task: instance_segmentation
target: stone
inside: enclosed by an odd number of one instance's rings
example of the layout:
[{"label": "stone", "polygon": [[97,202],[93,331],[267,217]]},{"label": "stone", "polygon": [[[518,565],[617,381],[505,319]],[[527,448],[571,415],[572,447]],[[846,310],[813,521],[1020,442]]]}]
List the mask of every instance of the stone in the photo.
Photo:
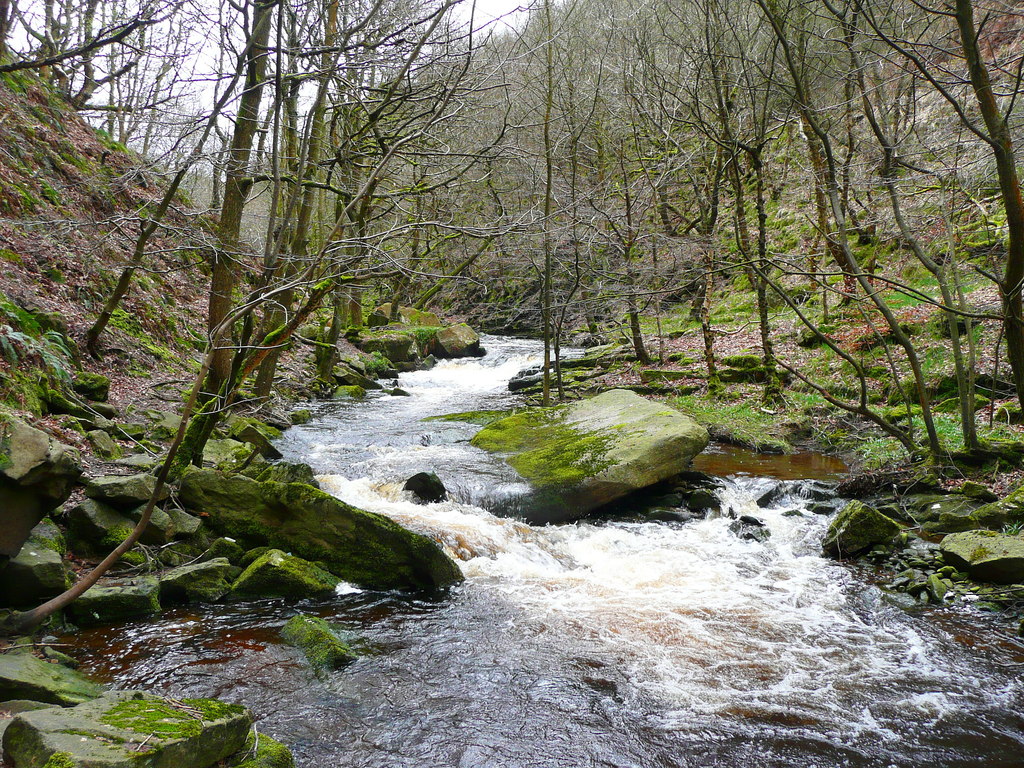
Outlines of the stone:
[{"label": "stone", "polygon": [[339,365],[333,373],[333,377],[337,385],[357,386],[367,390],[376,390],[382,388],[380,384],[374,380],[357,372],[349,367],[344,365]]},{"label": "stone", "polygon": [[176,435],[180,427],[182,419],[180,415],[174,412],[155,410],[150,410],[145,413],[153,422],[148,431],[148,435],[152,440],[168,441],[173,439]]},{"label": "stone", "polygon": [[104,556],[126,539],[136,524],[126,513],[95,500],[88,498],[70,508],[66,513],[70,548],[77,553],[90,556]]},{"label": "stone", "polygon": [[272,444],[271,440],[281,437],[280,431],[255,419],[236,417],[229,425],[229,437],[233,439],[250,445],[256,448],[263,457],[269,459],[282,459],[282,453]]},{"label": "stone", "polygon": [[704,375],[700,371],[686,370],[671,370],[645,369],[640,371],[640,381],[645,384],[652,383],[670,383],[693,378],[700,378]]},{"label": "stone", "polygon": [[300,614],[289,619],[283,627],[281,633],[286,642],[302,650],[310,664],[316,669],[338,669],[356,660],[358,656],[347,643],[342,640],[325,620],[318,617]]},{"label": "stone", "polygon": [[177,508],[169,508],[166,513],[170,520],[174,538],[188,538],[197,534],[202,527],[202,519]]},{"label": "stone", "polygon": [[234,539],[227,537],[221,537],[213,541],[201,557],[201,561],[206,561],[220,558],[225,559],[233,565],[237,566],[241,564],[245,551]]},{"label": "stone", "polygon": [[[433,313],[420,310],[411,307],[399,306],[398,313],[399,322],[410,325],[418,326],[439,327],[441,323],[437,315]],[[392,304],[389,302],[376,307],[374,312],[384,316],[385,318],[390,319],[392,308]]]},{"label": "stone", "polygon": [[0,702],[0,744],[2,744],[3,735],[14,716],[23,712],[33,711],[50,707],[55,705],[25,700],[12,700],[10,701]]},{"label": "stone", "polygon": [[[85,491],[87,497],[116,508],[133,508],[148,501],[156,491],[157,481],[156,476],[146,473],[129,475],[111,475],[92,478],[87,481]],[[157,502],[167,499],[170,491],[165,485],[156,497]]]},{"label": "stone", "polygon": [[73,376],[72,388],[75,393],[93,401],[106,402],[109,393],[110,381],[108,377],[101,374],[84,371],[80,371]]},{"label": "stone", "polygon": [[17,768],[190,768],[209,768],[244,748],[253,723],[252,715],[246,708],[211,699],[167,699],[138,691],[115,691],[71,708],[52,708],[19,714],[4,733],[3,751]]},{"label": "stone", "polygon": [[1011,584],[1024,581],[1024,536],[978,530],[955,533],[946,536],[940,544],[940,548],[946,562],[959,570],[966,571],[974,580],[1006,584]]},{"label": "stone", "polygon": [[848,503],[831,522],[822,545],[823,550],[828,554],[835,557],[853,556],[862,552],[877,544],[888,544],[901,532],[901,525],[870,506],[855,500]]},{"label": "stone", "polygon": [[307,423],[312,419],[312,414],[310,410],[306,409],[299,409],[291,412],[289,415],[289,419],[293,425],[299,425]]},{"label": "stone", "polygon": [[418,357],[418,353],[415,337],[409,332],[383,330],[366,333],[359,339],[359,347],[365,352],[372,353],[377,352],[392,363],[407,362],[412,362]]},{"label": "stone", "polygon": [[[743,516],[743,518],[733,521],[729,526],[729,530],[742,540],[756,541],[762,543],[768,540],[771,535],[771,531],[764,525],[763,521],[758,520],[749,516]],[[757,522],[751,522],[748,520],[754,520]]]},{"label": "stone", "polygon": [[66,500],[82,472],[78,454],[41,431],[19,420],[0,416],[0,561],[16,556],[34,528],[43,517]]},{"label": "stone", "polygon": [[392,396],[405,397],[411,396],[409,392],[400,388],[396,388],[389,390],[388,394]]},{"label": "stone", "polygon": [[293,483],[303,483],[319,489],[320,485],[314,474],[312,469],[308,464],[283,461],[279,461],[262,470],[254,479],[264,482]]},{"label": "stone", "polygon": [[481,356],[483,351],[480,345],[480,336],[468,326],[465,322],[442,329],[438,332],[431,346],[430,351],[436,358],[455,358],[473,356]]},{"label": "stone", "polygon": [[206,515],[206,523],[220,535],[230,536],[246,549],[269,546],[289,551],[300,557],[321,563],[342,579],[363,587],[387,589],[432,589],[449,585],[463,579],[459,568],[432,539],[407,530],[388,518],[358,509],[306,484],[263,482],[210,470],[191,470],[182,478],[178,497],[187,509]]},{"label": "stone", "polygon": [[110,420],[118,418],[119,414],[118,409],[108,403],[98,402],[90,403],[90,410],[100,416]]},{"label": "stone", "polygon": [[44,519],[33,531],[17,556],[12,559],[0,573],[0,605],[21,607],[38,604],[65,591],[71,584],[70,574],[64,562],[63,556],[65,547],[62,535],[53,523]]},{"label": "stone", "polygon": [[947,585],[943,582],[940,576],[936,574],[932,574],[928,577],[927,586],[927,590],[933,602],[937,603],[941,603],[944,599],[948,589]]},{"label": "stone", "polygon": [[604,505],[678,474],[688,467],[693,457],[705,448],[709,439],[707,431],[686,415],[622,389],[609,391],[590,399],[551,408],[526,409],[485,426],[470,442],[478,448],[504,455],[508,464],[530,484],[530,494],[517,506],[530,523],[564,522],[579,519]]},{"label": "stone", "polygon": [[998,500],[998,496],[986,486],[977,482],[968,480],[963,482],[958,490],[963,496],[983,502],[992,502]]},{"label": "stone", "polygon": [[336,400],[345,399],[363,399],[366,395],[366,390],[359,386],[337,386],[332,393],[332,399]]},{"label": "stone", "polygon": [[159,588],[161,604],[203,602],[215,602],[219,600],[231,590],[233,580],[238,574],[238,569],[225,558],[216,558],[175,568],[159,574]]},{"label": "stone", "polygon": [[231,588],[231,597],[239,598],[282,597],[296,599],[315,597],[325,597],[333,594],[339,579],[313,563],[272,548],[260,556],[243,571]]},{"label": "stone", "polygon": [[729,355],[722,357],[720,361],[721,365],[730,368],[750,370],[759,368],[762,364],[762,358],[756,354],[748,353]]},{"label": "stone", "polygon": [[62,665],[48,662],[38,658],[26,649],[0,654],[0,700],[24,699],[63,706],[72,706],[95,698],[103,694],[103,688],[80,674]]},{"label": "stone", "polygon": [[132,579],[114,579],[99,583],[85,592],[72,603],[67,610],[70,619],[79,626],[89,626],[120,621],[159,613],[161,609],[159,598],[160,588],[157,578],[145,576]]},{"label": "stone", "polygon": [[86,433],[86,436],[98,457],[105,460],[113,460],[121,457],[122,453],[120,446],[115,441],[107,432],[100,430],[94,430]]},{"label": "stone", "polygon": [[235,439],[228,438],[226,439],[212,439],[207,441],[203,456],[204,466],[209,466],[227,470],[234,470],[244,465],[250,467],[261,463],[265,465],[266,461],[259,455],[259,451],[255,450],[258,461],[250,458],[254,451],[254,447]]},{"label": "stone", "polygon": [[409,478],[403,486],[403,490],[410,492],[418,503],[433,503],[445,500],[448,496],[448,492],[440,478],[435,473],[421,472]]},{"label": "stone", "polygon": [[245,747],[226,761],[226,768],[295,768],[294,756],[286,746],[263,733],[258,733],[254,730],[250,732]]}]

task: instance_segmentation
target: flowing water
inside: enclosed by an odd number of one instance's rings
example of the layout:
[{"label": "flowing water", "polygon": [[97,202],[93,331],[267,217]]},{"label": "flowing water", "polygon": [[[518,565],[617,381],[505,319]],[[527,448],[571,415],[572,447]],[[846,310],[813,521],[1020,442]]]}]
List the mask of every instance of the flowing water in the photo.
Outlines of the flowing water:
[{"label": "flowing water", "polygon": [[[680,524],[601,521],[537,528],[484,510],[512,506],[522,486],[504,464],[467,445],[477,427],[460,422],[420,421],[424,416],[513,405],[505,381],[537,356],[535,343],[487,339],[491,352],[484,359],[441,363],[434,370],[401,376],[410,398],[375,394],[368,401],[318,404],[314,423],[290,430],[280,445],[288,458],[310,462],[327,490],[358,506],[384,514],[443,543],[459,560],[467,581],[449,594],[427,599],[346,589],[330,601],[294,606],[277,600],[182,609],[150,621],[93,630],[77,636],[88,670],[122,687],[141,686],[176,695],[218,696],[250,705],[262,730],[292,746],[300,766],[370,768],[590,768],[729,767],[852,766],[1024,766],[1024,648],[956,608],[909,611],[895,604],[854,570],[818,556],[827,517],[791,514],[805,504],[797,491],[760,511],[753,500],[784,478],[831,475],[839,468],[817,457],[767,465],[757,457],[718,450],[702,466],[729,474],[722,495],[724,516]],[[350,631],[366,655],[346,669],[318,678],[276,632],[297,611],[314,612]],[[449,502],[416,506],[400,490],[402,480],[423,469],[436,471],[454,496]],[[743,541],[728,531],[728,512],[758,514],[772,531],[767,543]]]}]

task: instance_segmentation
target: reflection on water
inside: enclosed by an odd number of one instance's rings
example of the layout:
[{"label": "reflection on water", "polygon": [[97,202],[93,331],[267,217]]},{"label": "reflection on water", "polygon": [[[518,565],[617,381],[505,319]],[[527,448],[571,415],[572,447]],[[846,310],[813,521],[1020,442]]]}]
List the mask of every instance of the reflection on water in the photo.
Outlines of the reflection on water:
[{"label": "reflection on water", "polygon": [[[761,510],[754,501],[772,487],[791,457],[771,457],[777,470],[731,448],[716,455],[729,478],[721,492],[724,510],[760,516],[772,533],[765,543],[739,540],[722,517],[681,524],[600,520],[540,528],[489,514],[479,503],[493,483],[516,484],[505,465],[467,445],[473,426],[417,421],[425,415],[507,404],[504,380],[536,351],[521,344],[511,350],[491,339],[496,356],[402,377],[411,398],[379,396],[359,405],[323,406],[321,422],[291,431],[281,445],[290,458],[311,459],[326,489],[351,503],[389,516],[442,542],[459,561],[467,582],[433,603],[401,595],[362,592],[297,606],[275,600],[174,611],[152,621],[88,631],[70,640],[83,646],[86,667],[120,686],[144,686],[179,696],[212,695],[246,703],[255,711],[265,731],[294,747],[300,766],[522,768],[543,766],[636,768],[842,766],[1017,766],[1024,748],[1022,684],[1013,663],[1024,659],[1024,649],[1009,639],[998,645],[954,608],[912,616],[845,567],[818,556],[826,518],[804,513],[798,487]],[[299,611],[315,612],[358,636],[364,656],[345,669],[319,678],[276,634],[286,618]],[[402,478],[423,469],[435,470],[457,493],[447,502],[417,506],[399,489]],[[785,477],[832,476],[842,468],[809,459]],[[452,396],[463,380],[468,392]]]},{"label": "reflection on water", "polygon": [[799,452],[795,454],[758,454],[737,446],[716,443],[709,446],[705,452],[695,458],[693,462],[694,469],[718,476],[740,475],[773,478],[781,480],[815,479],[820,480],[839,480],[846,476],[847,468],[842,459],[813,452]]}]

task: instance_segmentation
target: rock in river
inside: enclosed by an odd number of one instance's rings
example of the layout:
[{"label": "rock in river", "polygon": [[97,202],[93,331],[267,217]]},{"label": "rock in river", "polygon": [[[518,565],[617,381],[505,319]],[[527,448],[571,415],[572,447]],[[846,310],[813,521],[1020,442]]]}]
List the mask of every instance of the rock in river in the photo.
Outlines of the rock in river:
[{"label": "rock in river", "polygon": [[901,532],[901,525],[874,508],[855,500],[849,502],[832,521],[824,539],[822,546],[825,552],[836,557],[845,557],[855,555],[877,544],[885,544],[890,542]]},{"label": "rock in river", "polygon": [[521,509],[530,523],[555,523],[575,520],[608,503],[678,474],[706,447],[709,438],[706,430],[688,417],[672,409],[625,390],[611,390],[588,400],[560,406],[525,410],[486,426],[472,440],[473,446],[504,455],[508,463],[531,485],[532,492]]},{"label": "rock in river", "polygon": [[391,589],[417,589],[442,587],[463,580],[459,568],[432,539],[408,530],[386,517],[352,507],[322,491],[301,483],[258,482],[240,475],[232,475],[213,470],[192,470],[182,479],[179,500],[190,510],[208,515],[207,522],[218,534],[235,538],[245,549],[269,545],[322,565],[340,578],[363,587]]}]

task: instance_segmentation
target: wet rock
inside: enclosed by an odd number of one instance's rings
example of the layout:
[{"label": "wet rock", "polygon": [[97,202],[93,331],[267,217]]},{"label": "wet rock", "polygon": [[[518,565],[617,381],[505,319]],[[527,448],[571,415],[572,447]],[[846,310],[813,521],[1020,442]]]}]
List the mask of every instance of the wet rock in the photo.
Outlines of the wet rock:
[{"label": "wet rock", "polygon": [[312,597],[324,597],[333,594],[339,579],[310,562],[275,549],[271,549],[260,556],[245,569],[231,588],[231,596],[235,598],[270,597],[282,597],[296,599]]},{"label": "wet rock", "polygon": [[392,396],[405,397],[409,397],[410,393],[403,389],[399,388],[394,388],[387,393]]},{"label": "wet rock", "polygon": [[108,398],[110,379],[102,374],[80,371],[75,374],[73,379],[72,388],[75,393],[93,401],[105,402]]},{"label": "wet rock", "polygon": [[323,564],[342,579],[363,587],[410,589],[443,587],[462,579],[458,566],[446,556],[437,544],[428,538],[405,529],[390,519],[352,507],[322,491],[300,483],[262,483],[245,477],[208,470],[194,470],[187,473],[181,483],[179,498],[188,510],[208,515],[206,523],[218,533],[235,539],[245,548],[273,546]]},{"label": "wet rock", "polygon": [[17,556],[12,559],[0,573],[0,606],[23,606],[36,605],[65,591],[71,584],[71,578],[63,558],[65,547],[61,533],[51,521],[45,519],[32,530],[29,538]]},{"label": "wet rock", "polygon": [[82,474],[78,454],[55,440],[45,433],[18,420],[0,416],[0,566],[8,559],[17,555],[32,530],[44,516],[67,499],[74,484]]},{"label": "wet rock", "polygon": [[63,665],[50,663],[38,658],[25,648],[0,654],[0,700],[22,699],[64,706],[75,705],[95,698],[103,693],[102,687]]},{"label": "wet rock", "polygon": [[343,399],[363,399],[366,395],[366,390],[358,386],[349,386],[339,386],[334,389],[332,395],[332,399],[336,400]]},{"label": "wet rock", "polygon": [[251,713],[243,707],[209,699],[166,699],[138,691],[116,691],[71,708],[52,708],[21,714],[14,718],[4,735],[4,751],[16,767],[83,768],[160,768],[208,768],[244,748],[253,720]]},{"label": "wet rock", "polygon": [[588,400],[551,408],[527,409],[485,426],[472,440],[472,445],[501,455],[531,485],[531,493],[523,507],[527,520],[533,523],[562,522],[581,518],[598,508],[638,490],[674,477],[688,466],[693,457],[707,446],[708,432],[683,414],[624,390],[611,390]]},{"label": "wet rock", "polygon": [[337,385],[355,386],[363,388],[365,390],[374,390],[381,389],[381,385],[372,379],[353,370],[349,366],[339,365],[333,373],[333,377]]},{"label": "wet rock", "polygon": [[[87,497],[113,507],[126,509],[136,507],[148,501],[156,491],[157,481],[155,476],[147,473],[130,475],[111,475],[92,478],[87,481],[85,491]],[[165,485],[156,498],[157,502],[167,499],[170,491]]]},{"label": "wet rock", "polygon": [[828,502],[834,499],[836,494],[835,487],[819,481],[787,481],[779,482],[759,497],[756,502],[759,507],[765,508],[770,507],[791,497],[812,502]]},{"label": "wet rock", "polygon": [[219,600],[231,590],[233,581],[240,571],[225,558],[215,558],[209,560],[168,570],[159,576],[160,601],[165,604],[200,602],[215,602]]},{"label": "wet rock", "polygon": [[326,621],[318,617],[306,615],[297,615],[288,620],[282,629],[281,633],[286,642],[302,650],[310,664],[316,669],[338,669],[356,660],[358,656],[348,644],[342,640]]},{"label": "wet rock", "polygon": [[509,380],[507,387],[510,392],[516,392],[524,390],[541,383],[543,379],[542,369],[538,366],[534,366],[520,371]]},{"label": "wet rock", "polygon": [[949,588],[943,580],[936,574],[932,574],[928,577],[927,584],[927,590],[932,602],[939,603],[943,602]]},{"label": "wet rock", "polygon": [[431,345],[430,351],[436,358],[478,357],[485,354],[480,345],[480,336],[469,326],[463,322],[440,330]]},{"label": "wet rock", "polygon": [[403,486],[403,490],[411,492],[419,503],[433,503],[444,501],[448,496],[448,492],[439,477],[435,473],[421,472],[409,478]]},{"label": "wet rock", "polygon": [[299,425],[307,423],[312,419],[312,414],[310,410],[306,409],[298,409],[290,413],[288,417],[292,425]]},{"label": "wet rock", "polygon": [[121,579],[101,582],[85,592],[68,607],[69,619],[80,626],[88,626],[125,620],[159,613],[161,609],[159,598],[159,581],[153,577],[140,577],[133,579]]},{"label": "wet rock", "polygon": [[263,482],[294,483],[302,483],[319,489],[320,485],[315,476],[312,469],[308,464],[282,461],[270,465],[253,478]]},{"label": "wet rock", "polygon": [[742,540],[756,541],[762,543],[768,540],[771,536],[771,532],[765,525],[763,521],[748,515],[744,515],[730,524],[728,529]]},{"label": "wet rock", "polygon": [[294,757],[286,746],[264,734],[251,731],[243,749],[225,761],[226,768],[295,768]]},{"label": "wet rock", "polygon": [[1005,534],[989,531],[968,531],[947,535],[942,541],[940,547],[946,562],[961,570],[966,571],[974,580],[1008,584],[1024,581],[1024,537]]},{"label": "wet rock", "polygon": [[826,553],[835,557],[846,557],[855,555],[866,550],[876,544],[888,544],[900,533],[901,528],[898,523],[875,509],[859,501],[851,501],[843,508],[830,525],[822,545],[823,549]]},{"label": "wet rock", "polygon": [[703,517],[703,515],[683,509],[653,508],[640,513],[637,517],[641,522],[658,522],[685,523]]}]

